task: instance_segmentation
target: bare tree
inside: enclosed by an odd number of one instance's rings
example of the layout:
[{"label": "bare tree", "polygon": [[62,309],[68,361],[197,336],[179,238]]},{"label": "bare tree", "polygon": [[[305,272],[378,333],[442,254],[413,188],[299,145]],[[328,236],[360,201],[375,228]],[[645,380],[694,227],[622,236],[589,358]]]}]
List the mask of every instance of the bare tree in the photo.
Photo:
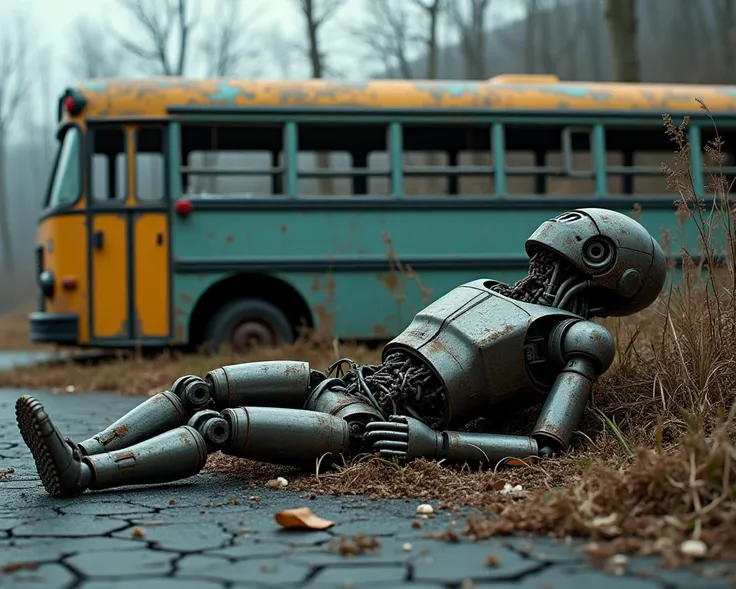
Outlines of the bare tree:
[{"label": "bare tree", "polygon": [[209,22],[204,23],[206,34],[204,38],[200,43],[200,49],[206,63],[207,76],[223,77],[232,76],[237,74],[244,62],[247,62],[248,70],[254,75],[261,71],[258,59],[260,52],[256,45],[256,38],[252,32],[257,21],[256,7],[251,2],[251,10],[244,19],[241,10],[243,4],[242,0],[221,0],[217,13]]},{"label": "bare tree", "polygon": [[278,24],[274,24],[271,29],[268,35],[269,42],[267,49],[277,68],[281,77],[288,80],[291,77],[295,54],[301,51],[299,45],[291,40],[284,32],[283,28]]},{"label": "bare tree", "polygon": [[306,50],[311,70],[312,77],[319,79],[323,78],[327,67],[325,54],[322,49],[320,34],[322,28],[343,4],[345,0],[296,0],[300,8],[304,22],[307,41],[307,46]]},{"label": "bare tree", "polygon": [[361,22],[353,31],[354,36],[361,40],[370,51],[371,57],[376,58],[380,61],[384,71],[383,76],[395,74],[404,79],[413,78],[410,62],[409,54],[412,44],[417,40],[410,26],[412,19],[405,3],[400,3],[390,0],[367,0],[367,11],[370,16],[366,22]]},{"label": "bare tree", "polygon": [[[482,79],[486,77],[486,17],[491,4],[491,0],[456,0],[450,3],[452,19],[460,38],[460,46],[466,71],[466,76],[471,79]],[[463,7],[468,7],[464,11]]]},{"label": "bare tree", "polygon": [[436,79],[438,76],[438,33],[440,16],[445,5],[445,0],[411,0],[424,14],[427,21],[426,34],[419,38],[424,42],[426,52],[427,66],[426,79]]},{"label": "bare tree", "polygon": [[637,0],[607,0],[606,16],[611,36],[615,78],[618,82],[641,82],[639,53],[637,43]]},{"label": "bare tree", "polygon": [[[307,40],[307,54],[313,78],[319,79],[323,78],[327,68],[326,58],[321,46],[320,32],[322,28],[343,4],[345,0],[296,0],[300,8],[304,23]],[[334,186],[330,178],[319,178],[318,189],[321,194],[332,194]],[[330,154],[319,152],[316,159],[318,169],[330,169]]]},{"label": "bare tree", "polygon": [[8,133],[20,106],[29,89],[30,83],[30,70],[28,46],[29,37],[28,22],[19,16],[14,26],[8,28],[0,44],[0,256],[4,269],[12,275],[14,268],[14,255],[12,237],[10,231],[11,224],[7,183],[5,170]]},{"label": "bare tree", "polygon": [[123,49],[130,54],[140,59],[147,64],[155,64],[156,73],[168,76],[181,76],[185,74],[190,37],[197,22],[201,3],[197,0],[118,0],[119,4],[126,9],[135,20],[145,39],[139,42],[113,33]]},{"label": "bare tree", "polygon": [[122,72],[125,58],[124,52],[112,42],[109,36],[99,25],[84,17],[78,19],[75,24],[76,35],[72,47],[71,55],[67,61],[69,70],[72,75],[80,79],[101,78],[111,78],[119,76]]}]

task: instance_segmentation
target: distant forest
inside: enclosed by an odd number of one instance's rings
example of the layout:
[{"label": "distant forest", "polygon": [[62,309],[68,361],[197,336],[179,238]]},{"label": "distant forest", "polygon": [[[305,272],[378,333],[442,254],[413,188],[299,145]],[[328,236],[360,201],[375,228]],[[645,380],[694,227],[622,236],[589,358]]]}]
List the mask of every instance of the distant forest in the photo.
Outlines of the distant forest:
[{"label": "distant forest", "polygon": [[[37,97],[49,94],[48,68],[60,67],[68,69],[70,83],[81,78],[158,74],[200,76],[289,77],[295,50],[313,77],[356,77],[331,68],[331,56],[324,41],[330,24],[332,37],[342,30],[351,41],[348,45],[365,68],[363,77],[462,79],[484,79],[502,73],[548,73],[570,81],[628,81],[732,84],[736,69],[736,0],[364,0],[371,10],[365,23],[342,22],[340,10],[344,0],[292,0],[294,10],[299,11],[304,27],[304,41],[299,48],[291,46],[277,28],[267,30],[270,45],[257,43],[259,25],[248,18],[257,8],[258,0],[217,0],[223,9],[202,23],[194,19],[196,0],[175,1],[116,0],[138,26],[139,35],[129,39],[88,20],[80,20],[69,34],[77,59],[67,65],[52,61],[50,52],[33,46],[43,42],[31,35],[32,17],[21,19],[0,38],[0,159],[0,312],[33,301],[35,286],[33,247],[36,221],[41,208],[56,149],[53,127],[54,105]],[[497,19],[505,4],[524,7],[524,15],[517,20]],[[267,50],[274,65],[272,71],[258,71],[248,66]],[[33,127],[24,120],[28,105],[43,110],[42,123]],[[10,144],[8,134],[11,124],[20,126],[24,140]],[[444,46],[438,41],[450,30],[458,42]],[[193,52],[200,56],[197,68],[187,66]],[[178,43],[168,36],[178,26]],[[39,54],[46,58],[34,64]],[[150,18],[159,9],[159,18]]]}]

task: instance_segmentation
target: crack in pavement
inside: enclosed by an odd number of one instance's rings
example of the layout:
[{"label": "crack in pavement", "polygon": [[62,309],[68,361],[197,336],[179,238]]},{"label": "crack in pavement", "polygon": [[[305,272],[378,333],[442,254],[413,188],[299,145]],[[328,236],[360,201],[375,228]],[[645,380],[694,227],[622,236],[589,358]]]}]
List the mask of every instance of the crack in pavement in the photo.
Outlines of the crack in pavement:
[{"label": "crack in pavement", "polygon": [[[371,501],[359,496],[320,496],[308,500],[299,492],[250,487],[240,478],[203,474],[175,484],[89,493],[77,498],[52,499],[43,491],[29,452],[22,443],[14,419],[14,400],[29,391],[0,390],[0,474],[0,532],[0,589],[28,586],[59,589],[224,589],[255,586],[311,589],[380,586],[420,589],[451,587],[537,589],[556,586],[591,586],[607,589],[716,589],[729,586],[723,578],[703,575],[723,565],[734,571],[734,563],[706,563],[694,569],[669,570],[659,568],[655,558],[633,557],[624,576],[610,576],[590,566],[578,540],[569,544],[544,537],[509,537],[478,542],[447,542],[423,537],[427,532],[445,532],[452,521],[459,530],[471,508],[422,520],[421,528],[414,528],[416,502],[400,500]],[[100,429],[100,415],[122,415],[141,400],[112,394],[58,395],[34,393],[63,428],[86,435]],[[272,518],[275,512],[305,505],[336,524],[328,530],[307,532],[281,529]],[[378,538],[377,550],[346,557],[335,546],[335,541],[361,534]],[[261,501],[247,500],[257,493]]]}]

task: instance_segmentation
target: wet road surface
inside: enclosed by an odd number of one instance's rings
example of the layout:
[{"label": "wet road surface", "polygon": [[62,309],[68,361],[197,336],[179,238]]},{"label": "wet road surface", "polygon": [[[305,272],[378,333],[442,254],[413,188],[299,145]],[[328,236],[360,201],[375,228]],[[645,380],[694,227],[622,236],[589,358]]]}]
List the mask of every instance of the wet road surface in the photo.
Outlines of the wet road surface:
[{"label": "wet road surface", "polygon": [[[721,577],[703,576],[721,571],[726,565],[713,564],[673,571],[659,568],[656,559],[630,558],[624,576],[611,576],[591,567],[577,542],[569,546],[549,539],[508,538],[472,543],[464,541],[453,543],[421,537],[428,532],[444,532],[455,519],[460,530],[464,518],[440,512],[414,529],[417,501],[371,501],[364,497],[318,497],[312,501],[297,492],[248,487],[242,479],[202,474],[175,485],[92,493],[69,499],[52,499],[46,495],[14,422],[14,399],[28,391],[0,390],[0,474],[0,514],[0,587],[92,589],[215,589],[237,587],[357,588],[374,586],[413,589],[470,588],[521,589],[583,588],[620,589],[712,589],[730,586]],[[107,394],[65,395],[36,394],[66,436],[83,439],[134,406],[140,399]],[[279,528],[272,515],[277,511],[305,506],[337,524],[327,531],[291,532]],[[349,541],[358,533],[377,537],[380,544],[375,552],[348,557],[335,550],[335,540],[344,535]],[[257,494],[261,501],[248,500]]]}]

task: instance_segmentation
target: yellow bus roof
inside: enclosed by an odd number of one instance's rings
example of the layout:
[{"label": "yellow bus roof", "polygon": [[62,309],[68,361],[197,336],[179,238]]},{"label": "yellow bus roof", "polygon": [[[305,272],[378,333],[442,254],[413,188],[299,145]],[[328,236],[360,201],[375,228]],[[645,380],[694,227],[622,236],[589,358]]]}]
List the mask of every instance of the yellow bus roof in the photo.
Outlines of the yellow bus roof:
[{"label": "yellow bus roof", "polygon": [[697,114],[701,107],[695,99],[702,100],[713,113],[736,112],[736,86],[602,83],[575,83],[561,82],[554,76],[506,75],[482,81],[371,80],[364,83],[351,83],[329,80],[283,81],[167,78],[90,80],[73,88],[87,100],[82,117],[164,117],[171,107],[179,111],[188,107],[257,108],[379,110],[446,110],[450,113],[457,110],[522,111],[562,111],[678,113]]}]

